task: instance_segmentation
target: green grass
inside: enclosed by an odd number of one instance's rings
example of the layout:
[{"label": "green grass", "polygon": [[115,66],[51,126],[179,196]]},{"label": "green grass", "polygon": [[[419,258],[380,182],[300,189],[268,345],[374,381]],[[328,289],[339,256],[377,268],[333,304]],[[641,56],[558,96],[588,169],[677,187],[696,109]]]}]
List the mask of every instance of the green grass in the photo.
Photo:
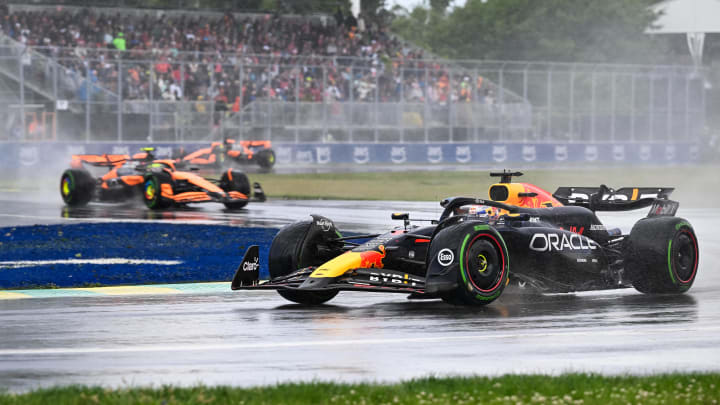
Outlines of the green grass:
[{"label": "green grass", "polygon": [[[460,172],[424,171],[406,172],[335,173],[315,174],[258,174],[250,175],[252,181],[260,181],[269,197],[295,199],[348,199],[371,200],[439,201],[445,197],[463,195],[487,198],[488,187],[497,179],[490,178],[487,171]],[[583,168],[527,170],[517,181],[533,183],[551,192],[560,186],[597,186],[604,184],[616,188],[627,186],[663,186],[677,188],[672,198],[678,200],[684,206],[715,207],[720,196],[720,168],[711,166],[699,167],[587,169]]]},{"label": "green grass", "polygon": [[554,377],[534,375],[527,376],[513,375],[494,378],[480,377],[430,378],[418,379],[396,384],[339,384],[318,382],[298,384],[281,384],[273,386],[253,388],[205,387],[178,388],[167,386],[156,388],[126,388],[111,390],[102,388],[74,387],[43,389],[24,394],[0,394],[0,404],[58,404],[196,404],[200,405],[215,404],[459,404],[697,404],[717,404],[720,397],[720,374],[675,374],[641,377],[624,376],[611,377],[583,374],[571,374]]}]

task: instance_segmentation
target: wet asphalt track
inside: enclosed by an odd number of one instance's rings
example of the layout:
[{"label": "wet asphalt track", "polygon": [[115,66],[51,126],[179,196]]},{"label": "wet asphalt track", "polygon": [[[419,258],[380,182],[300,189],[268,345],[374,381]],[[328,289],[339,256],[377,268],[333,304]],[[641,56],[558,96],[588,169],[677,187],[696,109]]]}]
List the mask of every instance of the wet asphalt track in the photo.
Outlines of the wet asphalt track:
[{"label": "wet asphalt track", "polygon": [[[559,373],[566,371],[592,371],[606,373],[652,373],[679,370],[720,370],[720,278],[716,264],[720,262],[720,218],[711,210],[681,209],[678,214],[692,221],[699,239],[701,252],[699,275],[689,294],[677,297],[648,297],[631,290],[542,296],[507,293],[485,309],[454,308],[437,301],[409,301],[399,294],[342,293],[323,308],[307,308],[289,304],[273,292],[202,291],[179,295],[155,295],[41,298],[0,301],[0,386],[16,391],[58,384],[102,384],[112,386],[129,386],[165,383],[255,385],[291,380],[390,381],[428,375],[463,374],[491,375],[513,372]],[[316,211],[336,220],[343,229],[363,231],[381,230],[392,224],[389,213],[407,208],[416,217],[435,217],[439,211],[435,203],[341,202],[274,202],[252,205],[240,214],[224,213],[219,205],[156,215],[130,205],[111,210],[103,205],[69,212],[53,201],[18,202],[12,195],[0,195],[0,226],[97,220],[172,220],[259,226],[278,226]],[[619,225],[625,232],[645,211],[601,216],[607,225]]]}]

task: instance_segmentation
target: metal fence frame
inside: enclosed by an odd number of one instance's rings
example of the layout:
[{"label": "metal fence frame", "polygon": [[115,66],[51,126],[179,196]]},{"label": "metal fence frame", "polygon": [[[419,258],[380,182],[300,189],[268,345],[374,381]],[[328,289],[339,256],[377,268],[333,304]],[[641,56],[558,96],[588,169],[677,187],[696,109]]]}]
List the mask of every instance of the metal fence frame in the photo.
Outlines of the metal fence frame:
[{"label": "metal fence frame", "polygon": [[[500,61],[389,60],[385,62],[364,58],[258,55],[179,52],[169,62],[179,68],[183,93],[188,94],[186,75],[199,63],[206,65],[205,99],[169,101],[156,92],[158,58],[150,58],[150,53],[94,49],[26,47],[6,37],[0,37],[0,74],[19,83],[19,112],[5,112],[22,126],[22,139],[28,139],[26,116],[27,94],[33,94],[33,100],[46,99],[46,110],[75,119],[58,119],[58,140],[149,141],[179,142],[218,139],[224,136],[261,138],[286,142],[374,142],[421,143],[446,142],[664,142],[697,140],[705,126],[705,93],[701,73],[689,66],[659,66]],[[217,111],[212,95],[224,80],[232,80],[231,90],[242,95],[244,86],[254,80],[263,85],[260,96],[235,112]],[[261,96],[270,92],[257,78],[272,72],[290,72],[292,92],[283,100]],[[140,98],[126,96],[130,66],[142,66],[151,84]],[[350,91],[340,102],[326,94],[330,75],[348,71]],[[317,101],[302,101],[303,78],[310,70],[323,95]],[[446,100],[433,99],[432,91],[445,91]],[[365,97],[355,97],[361,85],[368,89]],[[135,124],[147,120],[146,134]],[[116,72],[116,76],[99,74],[102,69]],[[109,126],[114,136],[104,134]]]}]

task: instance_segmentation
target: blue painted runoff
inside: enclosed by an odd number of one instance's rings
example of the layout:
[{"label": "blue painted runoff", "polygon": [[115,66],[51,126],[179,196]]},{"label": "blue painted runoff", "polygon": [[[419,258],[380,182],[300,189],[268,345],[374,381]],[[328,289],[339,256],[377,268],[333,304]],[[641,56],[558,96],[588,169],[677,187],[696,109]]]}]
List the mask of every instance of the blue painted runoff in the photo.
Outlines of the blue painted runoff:
[{"label": "blue painted runoff", "polygon": [[[270,228],[249,228],[215,225],[179,224],[130,222],[126,223],[103,223],[29,226],[0,228],[0,263],[0,282],[0,289],[41,287],[45,286],[76,287],[98,284],[107,285],[124,285],[221,281],[230,281],[247,247],[253,244],[260,245],[261,266],[260,271],[261,278],[268,278],[267,258],[270,244],[278,229]],[[163,264],[95,264],[84,262],[88,259],[105,259],[109,258],[163,261]],[[17,263],[27,261],[64,261],[68,260],[77,262],[35,264]]]}]

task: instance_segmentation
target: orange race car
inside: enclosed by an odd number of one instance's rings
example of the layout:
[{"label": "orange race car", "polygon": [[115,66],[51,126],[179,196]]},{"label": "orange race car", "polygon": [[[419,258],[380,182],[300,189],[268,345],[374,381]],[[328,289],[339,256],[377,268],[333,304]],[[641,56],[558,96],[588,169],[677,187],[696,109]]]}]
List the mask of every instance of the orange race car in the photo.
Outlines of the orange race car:
[{"label": "orange race car", "polygon": [[208,167],[221,169],[230,167],[234,164],[242,165],[249,164],[256,164],[263,169],[269,169],[273,167],[275,163],[275,154],[272,148],[271,141],[236,141],[232,139],[226,139],[222,142],[213,142],[209,147],[200,149],[188,154],[186,154],[183,148],[178,149],[175,153],[176,160],[186,162],[199,167]]},{"label": "orange race car", "polygon": [[[108,202],[125,201],[141,194],[147,206],[152,209],[161,209],[176,205],[200,202],[221,202],[229,209],[238,209],[243,207],[250,201],[265,201],[265,195],[259,183],[254,183],[252,191],[247,177],[244,173],[230,169],[223,172],[219,180],[202,177],[192,172],[177,170],[187,164],[170,160],[157,160],[153,154],[154,148],[143,148],[142,152],[131,157],[127,155],[72,155],[71,167],[62,174],[60,185],[61,196],[68,206],[83,206],[92,200]],[[108,168],[108,172],[99,177],[94,177],[88,170],[87,166]]]}]

